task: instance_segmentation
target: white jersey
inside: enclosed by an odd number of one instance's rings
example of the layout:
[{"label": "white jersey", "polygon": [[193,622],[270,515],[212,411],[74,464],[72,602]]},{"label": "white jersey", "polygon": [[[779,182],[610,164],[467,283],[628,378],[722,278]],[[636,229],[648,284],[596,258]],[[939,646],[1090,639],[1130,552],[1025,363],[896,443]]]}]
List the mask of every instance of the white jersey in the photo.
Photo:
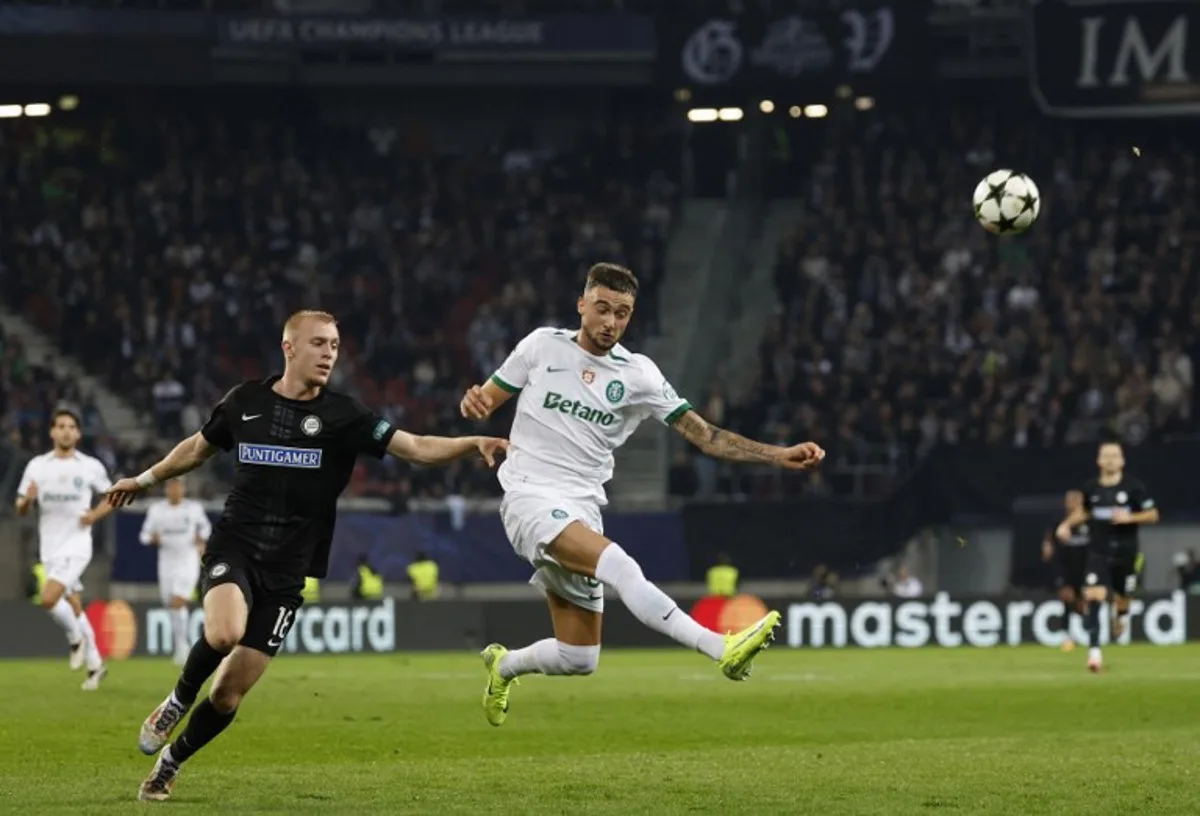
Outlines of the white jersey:
[{"label": "white jersey", "polygon": [[196,501],[185,499],[173,506],[168,500],[155,501],[148,509],[140,533],[140,540],[143,545],[150,545],[157,535],[161,556],[197,554],[197,543],[207,541],[211,534],[211,523],[202,506]]},{"label": "white jersey", "polygon": [[82,525],[79,519],[93,507],[94,494],[107,491],[111,484],[104,465],[97,459],[77,451],[67,456],[59,456],[53,451],[33,458],[26,466],[17,490],[19,496],[26,496],[31,484],[36,484],[39,515],[40,558],[43,563],[67,555],[91,555],[92,543],[91,527]]},{"label": "white jersey", "polygon": [[613,478],[614,454],[644,419],[651,416],[670,424],[692,407],[687,401],[679,397],[654,362],[644,355],[631,353],[619,344],[603,357],[590,354],[574,342],[574,331],[540,327],[521,340],[491,380],[500,388],[519,395],[510,436],[511,448],[497,475],[505,491],[592,499],[606,505],[603,484]]}]

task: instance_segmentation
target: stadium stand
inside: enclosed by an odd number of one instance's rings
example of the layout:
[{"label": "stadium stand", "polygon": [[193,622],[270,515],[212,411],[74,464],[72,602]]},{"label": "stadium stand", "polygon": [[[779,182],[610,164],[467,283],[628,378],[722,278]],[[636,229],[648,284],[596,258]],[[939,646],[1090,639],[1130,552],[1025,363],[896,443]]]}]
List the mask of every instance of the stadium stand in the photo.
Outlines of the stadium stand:
[{"label": "stadium stand", "polygon": [[[236,381],[264,376],[278,366],[279,328],[291,310],[320,306],[339,316],[344,343],[335,383],[415,432],[464,430],[455,406],[465,384],[487,377],[518,338],[534,326],[572,320],[574,294],[585,268],[599,256],[636,267],[644,285],[632,342],[655,329],[656,298],[667,238],[678,204],[677,185],[665,171],[669,134],[623,122],[564,147],[541,144],[518,132],[476,154],[441,154],[416,136],[387,127],[336,127],[279,112],[263,113],[233,126],[194,105],[190,111],[110,110],[88,120],[36,123],[17,131],[0,150],[8,189],[0,208],[8,262],[3,279],[6,298],[93,372],[133,401],[166,440],[198,430],[209,407]],[[360,466],[351,489],[363,495],[428,496],[497,488],[470,468],[416,474],[413,485],[391,463]]]},{"label": "stadium stand", "polygon": [[[1026,116],[961,104],[951,112],[920,108],[881,114],[870,125],[833,119],[822,125],[820,150],[793,158],[786,168],[803,194],[804,214],[777,252],[776,273],[778,304],[761,345],[759,377],[751,393],[726,408],[727,394],[711,398],[739,429],[781,439],[816,438],[830,451],[826,473],[836,494],[856,489],[838,466],[885,465],[890,477],[876,481],[875,489],[886,489],[936,443],[984,442],[1021,447],[1090,442],[1111,433],[1129,444],[1194,431],[1197,412],[1193,362],[1199,352],[1200,287],[1196,275],[1196,164],[1186,127],[1171,128],[1148,146],[1145,133],[1109,126],[1046,123],[1025,128]],[[963,195],[986,169],[1013,164],[1041,180],[1044,212],[1035,230],[1022,239],[995,241],[975,225]],[[812,489],[807,482],[721,468],[714,482],[719,492],[766,497]]]}]

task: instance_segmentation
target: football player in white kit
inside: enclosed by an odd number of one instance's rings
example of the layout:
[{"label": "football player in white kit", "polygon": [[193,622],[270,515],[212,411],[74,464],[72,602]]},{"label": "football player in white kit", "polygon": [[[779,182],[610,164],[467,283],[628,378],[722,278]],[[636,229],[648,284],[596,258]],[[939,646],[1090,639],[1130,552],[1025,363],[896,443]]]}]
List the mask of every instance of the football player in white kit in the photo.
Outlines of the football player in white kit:
[{"label": "football player in white kit", "polygon": [[40,603],[65,632],[70,649],[70,668],[76,671],[86,663],[88,674],[82,685],[83,690],[96,690],[107,672],[98,650],[94,631],[82,607],[80,595],[83,587],[80,580],[93,555],[92,526],[113,511],[107,501],[93,507],[94,494],[104,494],[111,485],[104,465],[98,460],[75,449],[81,435],[78,417],[71,410],[59,409],[52,414],[50,435],[54,443],[54,450],[30,459],[19,482],[15,510],[22,516],[36,503],[39,508],[39,556],[47,574]]},{"label": "football player in white kit", "polygon": [[166,481],[166,498],[153,503],[147,511],[140,534],[142,545],[158,547],[158,581],[163,605],[170,610],[174,640],[174,662],[181,666],[185,663],[190,647],[187,631],[188,617],[188,599],[199,582],[201,558],[206,543],[211,534],[211,523],[202,506],[197,502],[184,498],[185,491],[182,479],[177,478]]},{"label": "football player in white kit", "polygon": [[514,680],[523,674],[577,675],[594,673],[599,661],[604,587],[612,589],[640,622],[713,659],[728,679],[746,680],[754,657],[769,644],[781,616],[774,610],[745,631],[722,636],[701,626],[652,583],[620,545],[604,537],[600,508],[607,503],[603,485],[613,477],[614,452],[650,416],[672,427],[708,455],[732,461],[766,463],[798,470],[818,466],[825,452],[812,442],[785,448],[761,443],[709,425],[677,394],[651,359],[628,351],[619,342],[632,316],[637,290],[637,278],[626,268],[604,262],[591,267],[577,309],[582,321],[579,330],[539,328],[524,338],[488,382],[470,388],[459,406],[463,416],[483,420],[514,396],[518,396],[509,452],[498,473],[504,496],[499,513],[513,548],[536,569],[530,582],[542,590],[549,604],[554,636],[512,652],[498,644],[487,645],[482,654],[488,674],[483,703],[488,722],[497,727],[507,718],[509,693]]}]

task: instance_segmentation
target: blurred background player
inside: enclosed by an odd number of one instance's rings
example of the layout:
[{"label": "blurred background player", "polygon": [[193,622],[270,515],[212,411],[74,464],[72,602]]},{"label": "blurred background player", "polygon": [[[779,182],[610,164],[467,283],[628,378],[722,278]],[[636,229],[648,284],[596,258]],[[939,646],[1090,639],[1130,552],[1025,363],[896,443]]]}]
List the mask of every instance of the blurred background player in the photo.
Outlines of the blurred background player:
[{"label": "blurred background player", "polygon": [[93,628],[83,610],[80,594],[83,588],[81,577],[91,561],[93,553],[92,526],[113,511],[106,502],[93,507],[94,494],[104,493],[111,485],[104,464],[76,448],[81,436],[79,419],[73,411],[61,407],[52,414],[50,435],[54,445],[52,450],[30,460],[24,470],[17,489],[16,512],[22,516],[36,503],[39,509],[39,558],[46,571],[40,603],[65,633],[70,650],[70,668],[76,671],[86,663],[88,673],[82,685],[83,690],[96,690],[107,672],[98,649]]},{"label": "blurred background player", "polygon": [[165,489],[166,498],[155,502],[148,509],[140,534],[141,544],[158,548],[158,583],[163,604],[170,610],[174,643],[174,661],[181,667],[186,660],[190,646],[187,631],[188,617],[188,599],[199,580],[201,558],[212,528],[208,517],[200,503],[185,498],[185,487],[182,479],[176,478],[167,481]]},{"label": "blurred background player", "polygon": [[500,644],[488,644],[482,654],[489,675],[483,702],[488,721],[495,727],[506,721],[511,683],[523,674],[569,675],[590,674],[596,670],[600,652],[604,586],[612,587],[632,614],[645,625],[714,660],[730,680],[745,680],[754,657],[767,646],[781,617],[774,610],[742,632],[724,637],[701,626],[644,576],[641,566],[618,544],[605,537],[600,509],[608,502],[603,485],[613,477],[614,453],[645,419],[652,416],[670,426],[711,457],[732,461],[769,463],[798,470],[817,466],[824,452],[812,442],[785,448],[764,444],[709,425],[674,390],[654,362],[619,345],[634,312],[638,282],[631,270],[612,263],[597,263],[588,271],[584,291],[576,303],[581,325],[575,330],[539,328],[523,338],[488,382],[469,388],[460,405],[463,416],[482,421],[515,395],[519,395],[511,433],[514,449],[498,473],[505,494],[499,512],[515,551],[536,569],[531,582],[543,590],[549,606],[554,636],[511,652]]},{"label": "blurred background player", "polygon": [[[285,323],[280,344],[285,359],[284,374],[236,385],[215,408],[201,430],[181,442],[165,458],[137,477],[119,480],[108,492],[113,506],[126,506],[140,491],[198,468],[221,450],[237,450],[236,477],[202,562],[205,622],[203,634],[190,650],[174,690],[142,723],[138,749],[149,755],[162,749],[152,770],[139,789],[139,800],[168,800],[182,764],[220,734],[233,720],[244,696],[259,681],[286,638],[301,603],[306,577],[325,577],[339,498],[360,455],[393,456],[411,462],[437,466],[477,452],[491,465],[507,444],[501,439],[485,437],[449,438],[406,434],[352,398],[326,388],[340,351],[340,335],[332,314],[307,310],[293,314]],[[197,705],[180,737],[164,748],[174,729],[195,703],[202,686],[219,669],[208,696]]]},{"label": "blurred background player", "polygon": [[1116,640],[1125,629],[1131,596],[1136,589],[1142,563],[1138,535],[1138,525],[1159,523],[1159,512],[1152,497],[1140,480],[1125,475],[1123,449],[1120,443],[1107,442],[1100,445],[1097,462],[1099,475],[1084,486],[1081,505],[1056,529],[1059,540],[1069,539],[1072,527],[1090,520],[1091,543],[1085,573],[1086,626],[1089,637],[1088,669],[1094,672],[1101,671],[1100,614],[1111,587],[1115,602],[1112,623],[1112,639]]},{"label": "blurred background player", "polygon": [[[1069,536],[1065,539],[1059,539],[1057,527],[1048,531],[1043,541],[1043,560],[1056,566],[1055,582],[1057,595],[1064,605],[1060,626],[1065,636],[1060,648],[1065,652],[1072,651],[1076,646],[1071,636],[1070,622],[1072,614],[1084,615],[1083,585],[1086,572],[1090,527],[1085,521],[1068,526]],[[1078,490],[1068,490],[1064,497],[1064,507],[1068,521],[1083,506],[1083,493]]]}]

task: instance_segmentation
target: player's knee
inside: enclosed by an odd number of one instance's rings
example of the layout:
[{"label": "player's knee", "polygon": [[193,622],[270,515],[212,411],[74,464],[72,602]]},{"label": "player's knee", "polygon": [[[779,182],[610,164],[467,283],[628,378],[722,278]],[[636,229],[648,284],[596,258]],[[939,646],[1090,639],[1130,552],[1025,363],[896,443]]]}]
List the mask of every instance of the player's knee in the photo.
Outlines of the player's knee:
[{"label": "player's knee", "polygon": [[240,641],[243,635],[239,627],[231,623],[219,622],[206,622],[203,631],[203,636],[208,644],[216,651],[225,654],[230,653]]},{"label": "player's knee", "polygon": [[617,543],[611,542],[602,552],[595,570],[595,575],[598,580],[619,592],[622,585],[626,585],[644,580],[644,575],[639,564]]},{"label": "player's knee", "polygon": [[237,709],[245,695],[246,690],[239,688],[236,684],[216,682],[210,692],[210,699],[214,707],[221,713],[229,713]]},{"label": "player's knee", "polygon": [[582,646],[567,644],[559,642],[558,648],[560,663],[565,675],[589,675],[594,673],[598,667],[600,652],[600,646]]}]

